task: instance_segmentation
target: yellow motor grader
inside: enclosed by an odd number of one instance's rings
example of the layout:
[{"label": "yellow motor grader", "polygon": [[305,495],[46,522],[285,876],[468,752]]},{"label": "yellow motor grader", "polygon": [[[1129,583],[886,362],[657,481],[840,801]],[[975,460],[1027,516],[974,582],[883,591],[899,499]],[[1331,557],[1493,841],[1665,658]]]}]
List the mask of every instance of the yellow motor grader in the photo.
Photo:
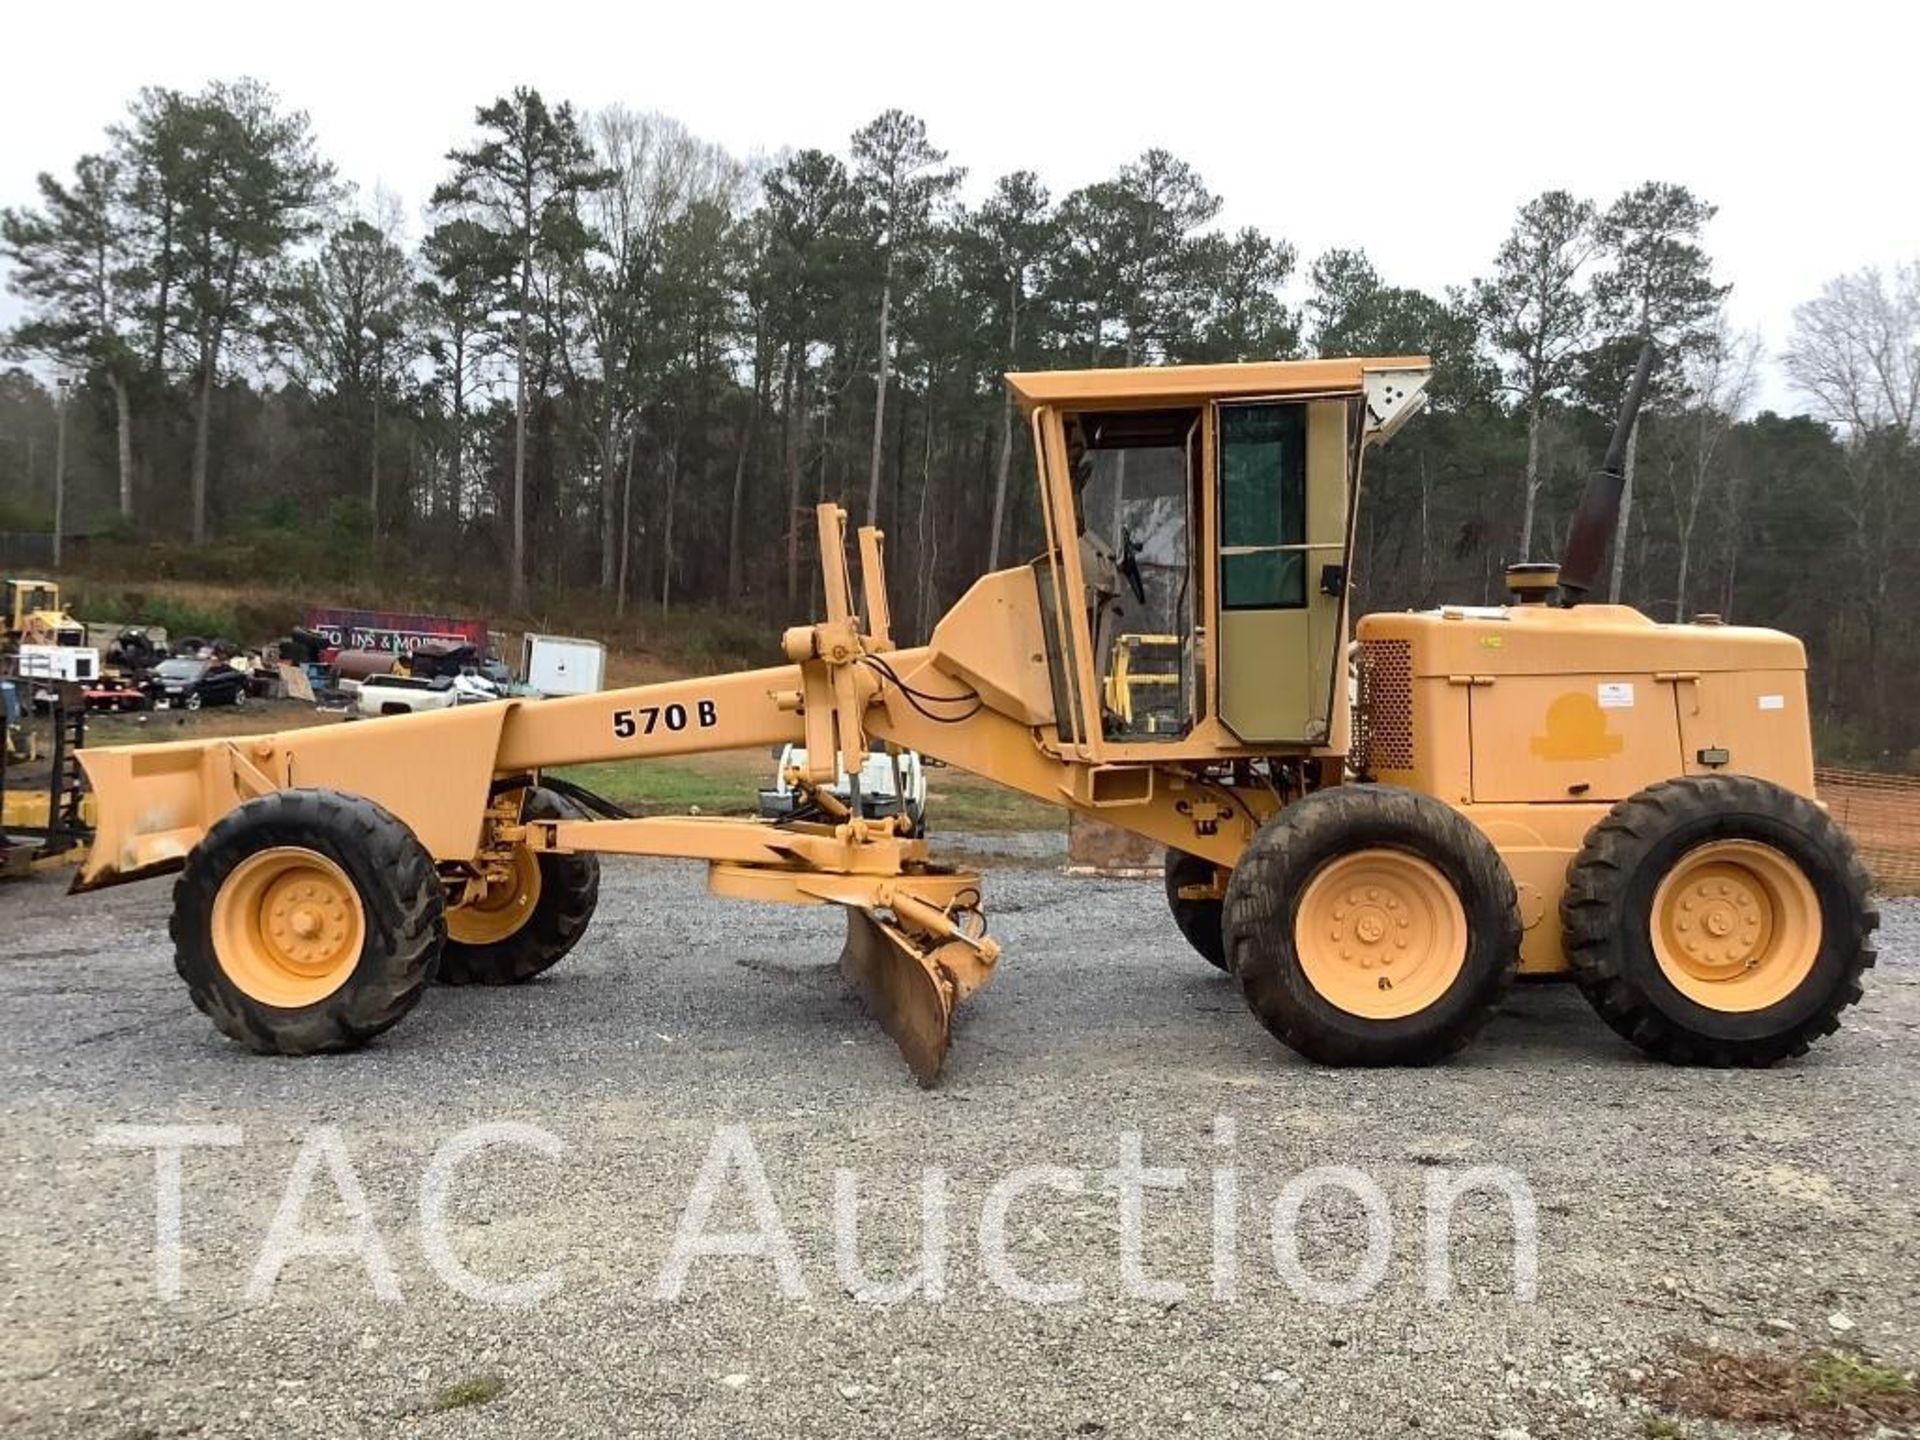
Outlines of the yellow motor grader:
[{"label": "yellow motor grader", "polygon": [[[177,871],[171,932],[190,997],[227,1035],[266,1053],[355,1047],[400,1020],[430,983],[524,982],[577,944],[594,914],[601,853],[704,859],[715,894],[844,908],[850,929],[840,965],[924,1084],[941,1070],[955,1006],[992,978],[1002,955],[985,931],[980,877],[940,864],[906,816],[869,819],[828,789],[839,772],[857,776],[871,742],[913,750],[1165,844],[1172,919],[1201,955],[1233,976],[1259,1020],[1292,1048],[1323,1064],[1420,1064],[1450,1055],[1476,1034],[1515,975],[1571,975],[1609,1025],[1668,1061],[1761,1065],[1802,1052],[1858,997],[1876,920],[1850,843],[1814,799],[1802,645],[1785,634],[1717,623],[1659,624],[1626,607],[1581,603],[1612,538],[1623,445],[1646,365],[1574,524],[1563,566],[1517,566],[1509,604],[1362,617],[1350,657],[1347,594],[1363,460],[1422,407],[1430,364],[1414,356],[1010,375],[1032,433],[1048,543],[1033,562],[982,576],[916,648],[891,637],[880,532],[861,528],[856,597],[842,510],[818,510],[825,618],[784,633],[784,666],[536,702],[517,700],[341,727],[83,752],[99,814],[77,891]],[[565,765],[803,744],[808,768],[793,818],[632,817],[548,771]],[[1151,709],[1107,703],[1126,636],[1171,637],[1173,683]],[[1153,548],[1153,584],[1142,579],[1136,535]]]}]

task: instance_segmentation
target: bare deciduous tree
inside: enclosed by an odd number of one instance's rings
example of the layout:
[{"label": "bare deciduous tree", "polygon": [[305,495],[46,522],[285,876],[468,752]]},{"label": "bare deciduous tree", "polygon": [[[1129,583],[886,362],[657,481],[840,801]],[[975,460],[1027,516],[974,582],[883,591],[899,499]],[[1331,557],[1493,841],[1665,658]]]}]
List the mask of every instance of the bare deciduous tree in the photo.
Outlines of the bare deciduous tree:
[{"label": "bare deciduous tree", "polygon": [[1795,308],[1793,336],[1783,357],[1790,374],[1825,417],[1861,436],[1885,429],[1920,438],[1920,297],[1920,263],[1899,267],[1890,285],[1880,271],[1870,268],[1830,281],[1819,297]]},{"label": "bare deciduous tree", "polygon": [[1798,307],[1784,362],[1797,385],[1812,398],[1819,414],[1842,430],[1845,443],[1848,509],[1854,552],[1852,583],[1865,632],[1867,667],[1874,677],[1872,727],[1877,738],[1890,734],[1881,670],[1886,636],[1894,607],[1898,557],[1911,551],[1914,522],[1920,518],[1920,377],[1920,262],[1899,267],[1891,281],[1872,268],[1830,281],[1821,296]]},{"label": "bare deciduous tree", "polygon": [[[1663,449],[1662,461],[1677,556],[1672,607],[1675,620],[1686,619],[1695,539],[1702,516],[1715,510],[1709,498],[1729,493],[1722,483],[1721,458],[1723,443],[1751,401],[1761,344],[1758,334],[1736,331],[1722,310],[1707,342],[1683,359],[1680,372],[1678,414],[1672,419]],[[1735,523],[1736,517],[1724,514],[1725,523]]]}]

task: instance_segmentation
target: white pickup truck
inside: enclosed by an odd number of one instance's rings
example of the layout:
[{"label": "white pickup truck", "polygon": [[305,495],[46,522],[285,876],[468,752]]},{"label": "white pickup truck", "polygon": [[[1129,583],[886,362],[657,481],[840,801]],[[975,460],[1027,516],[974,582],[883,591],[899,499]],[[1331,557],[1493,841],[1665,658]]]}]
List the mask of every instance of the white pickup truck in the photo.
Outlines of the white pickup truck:
[{"label": "white pickup truck", "polygon": [[427,678],[383,673],[370,675],[361,680],[352,707],[356,716],[369,718],[442,709],[461,704],[476,703],[501,698],[498,688],[484,676],[464,674],[451,678]]},{"label": "white pickup truck", "polygon": [[[905,812],[917,831],[923,829],[927,792],[924,762],[917,751],[902,751],[897,759],[899,782],[896,786],[894,759],[881,747],[866,754],[859,771],[860,809],[863,816],[872,819],[901,812],[903,795]],[[788,745],[777,753],[773,788],[759,791],[759,812],[763,817],[782,818],[794,812],[797,797],[785,778],[789,768],[805,769],[808,754],[804,747]],[[829,791],[839,799],[850,804],[852,789],[848,774],[842,767]]]}]

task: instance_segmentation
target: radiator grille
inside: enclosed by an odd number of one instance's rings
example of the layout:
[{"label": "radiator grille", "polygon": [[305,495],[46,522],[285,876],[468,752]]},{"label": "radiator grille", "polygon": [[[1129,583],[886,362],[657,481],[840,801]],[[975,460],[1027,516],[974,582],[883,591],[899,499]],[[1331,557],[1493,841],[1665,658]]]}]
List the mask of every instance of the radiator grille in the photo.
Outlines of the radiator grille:
[{"label": "radiator grille", "polygon": [[1414,766],[1411,645],[1407,640],[1386,639],[1363,642],[1360,648],[1358,699],[1356,710],[1356,752],[1364,759],[1367,772],[1413,770]]}]

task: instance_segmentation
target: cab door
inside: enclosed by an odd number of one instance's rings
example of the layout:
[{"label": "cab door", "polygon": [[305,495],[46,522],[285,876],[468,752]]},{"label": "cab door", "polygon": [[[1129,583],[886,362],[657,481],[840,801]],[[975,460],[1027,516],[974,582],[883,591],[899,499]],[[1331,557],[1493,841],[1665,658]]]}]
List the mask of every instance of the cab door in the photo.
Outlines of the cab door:
[{"label": "cab door", "polygon": [[1346,401],[1226,401],[1213,406],[1216,442],[1218,710],[1222,721],[1243,743],[1321,744],[1329,738],[1336,663],[1342,651],[1343,603],[1347,533],[1349,434]]}]

